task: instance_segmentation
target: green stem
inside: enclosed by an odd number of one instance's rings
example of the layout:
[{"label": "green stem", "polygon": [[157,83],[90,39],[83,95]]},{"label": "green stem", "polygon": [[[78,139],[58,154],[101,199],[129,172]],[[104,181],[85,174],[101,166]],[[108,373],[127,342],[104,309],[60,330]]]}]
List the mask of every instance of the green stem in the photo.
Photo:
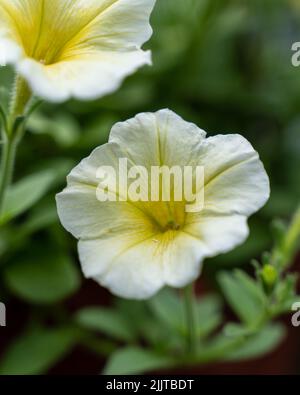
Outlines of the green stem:
[{"label": "green stem", "polygon": [[285,241],[287,252],[288,250],[290,257],[292,254],[293,256],[296,251],[298,244],[300,236],[300,204],[294,215],[286,237],[286,243]]},{"label": "green stem", "polygon": [[192,283],[183,289],[186,320],[187,332],[187,350],[188,354],[195,354],[196,352],[197,345],[196,326],[195,303],[194,287]]},{"label": "green stem", "polygon": [[6,138],[3,143],[2,155],[0,171],[0,217],[2,216],[3,212],[5,197],[7,189],[10,184],[12,177],[15,160],[16,153],[16,149],[18,144],[18,139],[14,138],[12,139]]},{"label": "green stem", "polygon": [[2,127],[2,153],[0,169],[0,218],[3,213],[5,199],[8,188],[12,180],[14,166],[15,164],[16,152],[18,144],[22,137],[23,131],[22,123],[17,124],[17,119],[24,114],[27,105],[31,97],[31,92],[25,80],[19,76],[16,76],[14,87],[12,94],[9,115],[7,120],[7,124]]},{"label": "green stem", "polygon": [[279,263],[279,267],[281,270],[285,270],[291,262],[297,250],[300,238],[300,205],[296,211],[288,228],[282,244],[279,248],[275,247],[274,252],[273,250],[271,261],[276,263],[277,262]]}]

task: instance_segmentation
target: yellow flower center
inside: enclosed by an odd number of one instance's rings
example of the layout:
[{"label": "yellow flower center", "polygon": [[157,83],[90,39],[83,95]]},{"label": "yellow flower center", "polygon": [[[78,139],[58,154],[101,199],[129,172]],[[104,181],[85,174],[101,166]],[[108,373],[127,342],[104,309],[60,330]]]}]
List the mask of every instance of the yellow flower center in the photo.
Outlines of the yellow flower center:
[{"label": "yellow flower center", "polygon": [[163,233],[169,231],[177,231],[181,230],[184,226],[186,218],[185,205],[186,204],[184,201],[180,202],[173,202],[175,201],[167,202],[160,201],[158,202],[153,202],[139,203],[138,205],[142,211],[146,214],[147,217],[151,222],[154,227],[158,232]]}]

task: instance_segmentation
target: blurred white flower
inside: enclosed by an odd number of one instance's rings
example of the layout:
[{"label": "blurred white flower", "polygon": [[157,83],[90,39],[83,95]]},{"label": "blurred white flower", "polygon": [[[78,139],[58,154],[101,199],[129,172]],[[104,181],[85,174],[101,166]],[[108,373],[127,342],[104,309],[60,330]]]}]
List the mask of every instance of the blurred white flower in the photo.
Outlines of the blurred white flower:
[{"label": "blurred white flower", "polygon": [[73,97],[80,99],[94,99],[114,91],[119,87],[123,79],[145,64],[151,64],[151,53],[140,48],[151,37],[152,30],[149,24],[149,19],[156,0],[0,0],[0,58],[2,63],[14,64],[18,73],[26,79],[35,94],[47,100],[60,102]]},{"label": "blurred white flower", "polygon": [[[199,277],[202,262],[204,258],[227,252],[243,242],[248,236],[247,217],[262,207],[269,197],[269,180],[257,153],[246,139],[239,135],[222,135],[206,138],[206,133],[195,125],[186,122],[170,110],[162,110],[156,113],[143,113],[126,122],[116,124],[112,129],[108,143],[94,150],[90,156],[82,161],[69,175],[67,188],[57,196],[58,213],[63,226],[79,240],[79,253],[83,271],[86,277],[93,278],[113,293],[122,297],[141,299],[150,297],[165,285],[181,288]],[[97,170],[100,166],[113,166],[117,171],[119,158],[127,158],[132,165],[144,166],[148,169],[152,166],[205,166],[205,198],[204,209],[197,213],[189,213],[185,211],[185,201],[150,201],[146,202],[118,201],[99,202],[96,198],[96,190],[98,185]],[[125,192],[119,189],[110,193],[121,194]]]}]

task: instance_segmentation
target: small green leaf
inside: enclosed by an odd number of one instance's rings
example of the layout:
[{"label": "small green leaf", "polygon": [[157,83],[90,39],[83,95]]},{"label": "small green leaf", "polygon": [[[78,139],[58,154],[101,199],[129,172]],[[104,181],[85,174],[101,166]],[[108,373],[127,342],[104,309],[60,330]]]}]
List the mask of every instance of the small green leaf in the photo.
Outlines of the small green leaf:
[{"label": "small green leaf", "polygon": [[264,313],[265,305],[265,297],[259,285],[250,277],[246,273],[239,271],[235,271],[233,274],[225,272],[219,273],[218,280],[222,290],[228,302],[233,310],[242,321],[249,325],[255,325],[261,318]]},{"label": "small green leaf", "polygon": [[175,365],[175,360],[166,356],[160,355],[148,350],[136,347],[127,347],[122,349],[121,349],[112,354],[108,361],[103,373],[108,375],[129,374],[139,374],[171,367]]},{"label": "small green leaf", "polygon": [[169,327],[172,327],[182,331],[184,327],[183,310],[183,306],[181,301],[175,291],[169,288],[165,288],[160,292],[148,301],[149,306],[154,315],[163,323]]},{"label": "small green leaf", "polygon": [[179,334],[173,330],[170,331],[170,327],[155,317],[149,311],[149,307],[148,302],[120,299],[116,299],[116,306],[119,312],[129,325],[135,337],[140,337],[148,343],[155,347],[166,348],[170,348],[174,341],[178,340]]},{"label": "small green leaf", "polygon": [[225,336],[232,337],[240,337],[247,336],[253,333],[252,331],[239,324],[233,323],[227,323],[223,330]]},{"label": "small green leaf", "polygon": [[46,256],[30,261],[19,261],[7,267],[4,272],[4,277],[7,285],[15,294],[29,302],[33,303],[42,304],[55,303],[69,296],[79,289],[80,283],[80,278],[78,272],[73,263],[67,256],[56,254],[53,256]]},{"label": "small green leaf", "polygon": [[214,361],[218,361],[224,358],[230,352],[238,347],[243,344],[244,338],[243,336],[228,336],[223,333],[218,333],[213,337],[203,344],[201,344],[201,350],[199,346],[199,353],[195,357],[195,362],[205,364],[203,363],[208,363]]},{"label": "small green leaf", "polygon": [[[155,316],[168,328],[174,328],[182,335],[186,335],[187,330],[185,322],[184,309],[182,300],[176,292],[171,289],[166,288],[157,295],[148,301],[150,307]],[[197,335],[200,337],[204,337],[210,334],[215,329],[216,329],[221,322],[222,318],[221,311],[221,301],[216,295],[208,295],[207,296],[203,296],[196,300],[196,309],[197,318],[196,322],[197,328]]]},{"label": "small green leaf", "polygon": [[225,359],[232,361],[239,361],[254,358],[258,358],[270,352],[276,348],[282,340],[285,334],[285,330],[283,326],[279,324],[272,324],[267,326],[257,334],[249,337],[249,339],[245,341],[245,343],[229,354]]},{"label": "small green leaf", "polygon": [[[29,238],[32,234],[53,224],[58,222],[57,212],[54,200],[51,200],[51,202],[46,201],[46,204],[39,205],[35,208],[31,210],[25,222],[21,224],[10,224],[4,227],[0,231],[0,256],[6,253],[14,254],[27,243]],[[0,266],[6,262],[0,259]]]},{"label": "small green leaf", "polygon": [[68,148],[76,143],[80,136],[80,128],[75,118],[69,114],[63,112],[59,113],[53,118],[49,118],[45,116],[42,112],[35,112],[29,119],[28,123],[28,127],[29,131],[35,134],[46,134],[52,137],[56,142],[59,146]]},{"label": "small green leaf", "polygon": [[50,187],[54,180],[55,180],[56,176],[54,171],[46,170],[33,175],[27,177],[12,186],[9,190],[6,197],[4,207],[4,213],[0,219],[0,224],[2,224],[21,214],[27,210],[34,205],[37,201],[41,199]]},{"label": "small green leaf", "polygon": [[28,217],[26,222],[19,228],[19,232],[23,235],[28,235],[53,224],[58,221],[57,210],[55,205],[55,201],[51,199],[51,201],[38,205],[35,209],[31,210],[30,214]]},{"label": "small green leaf", "polygon": [[118,310],[111,309],[98,307],[88,307],[77,312],[75,319],[78,324],[88,329],[99,331],[109,336],[120,340],[131,341],[134,337],[134,333],[131,329],[127,322]]},{"label": "small green leaf", "polygon": [[262,289],[259,283],[258,283],[246,273],[240,270],[236,270],[235,269],[234,274],[236,278],[244,287],[247,292],[253,297],[253,301],[255,298],[257,303],[259,306],[261,303],[262,307],[266,302],[266,298]]},{"label": "small green leaf", "polygon": [[75,330],[71,328],[61,328],[57,329],[51,329],[39,330],[28,333],[25,334],[16,340],[9,346],[0,363],[0,374],[5,375],[24,375],[43,374],[57,362],[66,356],[71,350],[76,343],[79,337],[79,333]]},{"label": "small green leaf", "polygon": [[203,337],[207,336],[213,331],[221,324],[222,320],[222,315],[221,311],[222,303],[220,298],[215,295],[207,295],[199,298],[196,303],[197,319],[197,331],[199,336]]},{"label": "small green leaf", "polygon": [[297,282],[298,278],[297,274],[289,273],[286,277],[280,280],[276,286],[274,291],[275,299],[277,303],[273,306],[271,310],[274,315],[278,315],[282,313],[289,312],[291,311],[291,307],[295,300],[300,299],[297,296]]}]

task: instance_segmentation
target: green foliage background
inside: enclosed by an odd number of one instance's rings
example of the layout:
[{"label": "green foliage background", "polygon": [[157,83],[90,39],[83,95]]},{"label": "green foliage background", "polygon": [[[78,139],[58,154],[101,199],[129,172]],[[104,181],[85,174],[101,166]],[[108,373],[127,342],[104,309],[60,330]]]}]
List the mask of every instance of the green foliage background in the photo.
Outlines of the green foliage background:
[{"label": "green foliage background", "polygon": [[[135,340],[140,333],[159,349],[154,324],[147,321],[146,305],[124,301],[117,301],[118,310],[87,307],[68,319],[64,317],[56,326],[49,328],[44,318],[53,315],[60,317],[58,309],[63,308],[64,301],[80,291],[82,281],[76,251],[76,242],[60,225],[56,212],[54,196],[64,187],[67,173],[97,146],[106,142],[111,127],[115,122],[127,119],[140,112],[156,110],[167,107],[206,130],[210,134],[241,133],[250,141],[259,153],[271,179],[272,195],[264,209],[250,220],[250,237],[244,245],[225,255],[206,261],[203,277],[214,287],[217,272],[249,264],[250,260],[271,247],[270,221],[278,216],[288,220],[300,201],[300,69],[291,65],[291,47],[293,42],[300,41],[300,3],[296,0],[158,0],[152,19],[154,34],[150,42],[145,45],[153,51],[153,68],[145,68],[126,80],[118,92],[94,102],[69,102],[63,105],[44,104],[29,121],[26,135],[20,147],[13,190],[4,217],[0,218],[0,300],[8,305],[13,297],[21,300],[31,311],[29,319],[15,339],[6,346],[0,364],[0,373],[44,373],[71,350],[74,344],[81,343],[110,357],[118,344],[128,342],[132,345],[117,357],[112,357],[105,371],[116,373],[124,373],[124,366],[129,365],[132,372],[153,370],[173,365],[166,356],[147,355],[137,347]],[[221,316],[212,312],[220,309],[218,298],[208,296],[199,307],[206,320],[199,330],[204,337],[220,324]],[[10,68],[1,68],[0,73],[0,97],[3,105],[7,104],[7,92],[14,76]],[[266,339],[274,338],[274,345],[280,336],[275,323],[255,343],[257,348],[268,350]],[[167,311],[163,311],[165,296],[157,303],[150,301],[151,311],[163,319],[172,319],[169,299]],[[128,327],[129,310],[132,314],[137,311],[141,328]],[[164,328],[174,324],[182,332],[182,323],[164,322]],[[255,347],[250,344],[244,357],[248,358]],[[100,336],[89,336],[90,331],[100,332]],[[91,300],[91,305],[102,304],[100,300]],[[244,349],[239,349],[240,359]],[[114,341],[106,341],[106,335]],[[179,341],[175,336],[172,342]]]}]

